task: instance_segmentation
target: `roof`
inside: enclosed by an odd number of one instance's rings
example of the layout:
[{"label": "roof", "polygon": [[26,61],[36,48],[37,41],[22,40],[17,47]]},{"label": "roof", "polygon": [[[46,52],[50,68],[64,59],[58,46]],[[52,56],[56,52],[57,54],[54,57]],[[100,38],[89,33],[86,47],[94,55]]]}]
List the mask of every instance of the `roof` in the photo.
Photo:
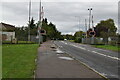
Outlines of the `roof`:
[{"label": "roof", "polygon": [[0,30],[5,31],[9,31],[7,32],[11,31],[15,31],[15,26],[8,24],[4,23],[0,23]]}]

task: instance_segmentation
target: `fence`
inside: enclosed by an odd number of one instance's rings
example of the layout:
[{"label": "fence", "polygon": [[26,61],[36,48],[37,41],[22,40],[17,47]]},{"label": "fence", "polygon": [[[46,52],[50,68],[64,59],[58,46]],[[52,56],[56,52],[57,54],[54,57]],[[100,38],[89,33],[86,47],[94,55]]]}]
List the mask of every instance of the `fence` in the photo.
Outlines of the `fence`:
[{"label": "fence", "polygon": [[82,43],[87,44],[106,44],[115,45],[119,44],[119,38],[118,37],[114,37],[104,38],[92,37],[90,38],[82,38]]}]

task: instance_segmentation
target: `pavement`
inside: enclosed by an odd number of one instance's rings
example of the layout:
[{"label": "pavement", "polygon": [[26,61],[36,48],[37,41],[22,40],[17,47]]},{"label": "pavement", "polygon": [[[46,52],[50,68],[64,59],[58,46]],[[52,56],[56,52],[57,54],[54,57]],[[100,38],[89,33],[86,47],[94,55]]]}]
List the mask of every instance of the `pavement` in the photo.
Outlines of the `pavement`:
[{"label": "pavement", "polygon": [[118,64],[120,60],[120,58],[118,56],[118,52],[115,52],[108,50],[101,49],[92,47],[93,46],[82,44],[74,43],[67,41],[55,41],[54,43],[58,46],[59,46],[60,49],[65,52],[68,53],[76,58],[77,60],[82,62],[91,68],[95,71],[107,78],[114,80],[116,80],[120,79],[118,72],[118,71],[120,67]]},{"label": "pavement", "polygon": [[68,54],[67,54],[58,47],[55,45],[54,45],[53,41],[48,41],[46,42],[40,45],[42,46],[38,48],[38,54],[37,63],[37,67],[35,71],[35,78],[98,78],[104,80],[104,78],[100,76],[100,75],[89,68],[79,61],[78,61]]}]

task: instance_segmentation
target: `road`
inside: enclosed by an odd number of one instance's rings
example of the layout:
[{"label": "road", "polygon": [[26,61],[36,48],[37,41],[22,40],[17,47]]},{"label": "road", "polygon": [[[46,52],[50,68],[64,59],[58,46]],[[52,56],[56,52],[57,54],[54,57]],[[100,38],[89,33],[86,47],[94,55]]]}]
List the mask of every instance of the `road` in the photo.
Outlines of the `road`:
[{"label": "road", "polygon": [[41,78],[46,78],[46,80],[50,78],[54,79],[53,80],[57,78],[57,80],[65,80],[63,79],[67,80],[65,79],[69,80],[68,79],[72,80],[70,79],[75,80],[82,80],[80,79],[85,80],[82,78],[85,78],[89,80],[90,77],[92,80],[96,79],[94,80],[107,80],[102,77],[103,76],[98,75],[98,74],[87,67],[83,65],[83,64],[76,60],[72,57],[70,55],[66,54],[59,49],[56,45],[54,45],[53,41],[48,41],[46,42],[45,42],[42,44],[41,45],[38,49],[38,53],[37,57],[36,64],[35,76],[34,76],[36,79]]},{"label": "road", "polygon": [[108,50],[100,49],[89,46],[91,45],[86,45],[75,43],[74,43],[67,41],[54,41],[55,44],[60,47],[61,50],[66,52],[67,53],[71,55],[80,61],[84,63],[91,68],[104,76],[108,78],[118,78],[118,67],[120,67],[118,64],[118,61],[120,61],[119,57],[118,59],[118,54],[117,52],[113,52]]}]

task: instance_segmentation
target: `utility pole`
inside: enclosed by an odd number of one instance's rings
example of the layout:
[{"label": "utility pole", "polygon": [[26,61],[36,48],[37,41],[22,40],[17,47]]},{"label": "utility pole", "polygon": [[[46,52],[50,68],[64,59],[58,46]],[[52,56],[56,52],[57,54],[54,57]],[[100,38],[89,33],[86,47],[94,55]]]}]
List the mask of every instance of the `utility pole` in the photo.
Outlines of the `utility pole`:
[{"label": "utility pole", "polygon": [[89,28],[90,30],[90,26],[91,18],[91,14],[92,8],[87,9],[89,10]]},{"label": "utility pole", "polygon": [[87,37],[87,19],[85,19],[85,23],[86,35],[86,39]]},{"label": "utility pole", "polygon": [[93,14],[92,16],[92,26],[94,32],[94,25]]},{"label": "utility pole", "polygon": [[39,9],[39,24],[38,28],[39,38],[39,45],[40,47],[41,39],[41,31],[40,33],[41,27],[41,0],[40,0]]},{"label": "utility pole", "polygon": [[80,36],[80,16],[79,18],[79,38]]},{"label": "utility pole", "polygon": [[42,40],[43,38],[40,31],[41,31],[42,25],[43,13],[44,13],[43,10],[43,5],[41,8],[41,0],[40,0],[39,13],[39,24],[38,28],[39,36],[39,45],[40,47],[40,43],[44,40]]},{"label": "utility pole", "polygon": [[30,41],[30,25],[31,13],[31,0],[29,2],[29,19],[28,32],[28,41]]}]

